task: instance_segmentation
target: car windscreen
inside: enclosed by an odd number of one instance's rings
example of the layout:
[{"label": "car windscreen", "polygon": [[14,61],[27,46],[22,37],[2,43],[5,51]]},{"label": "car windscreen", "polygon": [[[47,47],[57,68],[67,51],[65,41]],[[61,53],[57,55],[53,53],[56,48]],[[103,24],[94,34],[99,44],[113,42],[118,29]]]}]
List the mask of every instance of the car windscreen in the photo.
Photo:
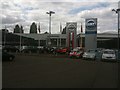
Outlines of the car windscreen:
[{"label": "car windscreen", "polygon": [[104,51],[104,54],[115,54],[115,52],[113,51]]},{"label": "car windscreen", "polygon": [[78,51],[78,49],[74,49],[71,51],[75,52],[73,51]]},{"label": "car windscreen", "polygon": [[97,50],[88,50],[87,52],[93,53],[97,52]]}]

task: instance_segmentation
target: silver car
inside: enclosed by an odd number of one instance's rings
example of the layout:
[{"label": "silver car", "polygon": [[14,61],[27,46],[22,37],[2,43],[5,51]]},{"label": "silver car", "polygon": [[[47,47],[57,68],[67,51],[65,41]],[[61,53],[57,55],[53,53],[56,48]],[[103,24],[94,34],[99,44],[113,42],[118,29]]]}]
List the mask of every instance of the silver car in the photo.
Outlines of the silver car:
[{"label": "silver car", "polygon": [[96,56],[98,52],[98,50],[90,49],[88,50],[85,52],[84,51],[83,58],[84,59],[91,59],[95,60],[96,58]]},{"label": "silver car", "polygon": [[103,51],[102,56],[102,60],[112,61],[116,61],[116,55],[115,51],[110,49],[107,49]]}]

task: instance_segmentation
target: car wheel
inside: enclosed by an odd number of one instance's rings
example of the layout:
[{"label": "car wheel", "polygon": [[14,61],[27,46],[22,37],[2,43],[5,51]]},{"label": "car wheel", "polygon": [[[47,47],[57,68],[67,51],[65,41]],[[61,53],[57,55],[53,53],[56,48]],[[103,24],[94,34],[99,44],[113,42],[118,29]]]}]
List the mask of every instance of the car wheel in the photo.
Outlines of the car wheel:
[{"label": "car wheel", "polygon": [[96,57],[94,57],[94,60],[96,60]]},{"label": "car wheel", "polygon": [[76,56],[77,59],[81,58],[79,57],[81,56]]},{"label": "car wheel", "polygon": [[82,60],[85,60],[85,58],[82,58]]},{"label": "car wheel", "polygon": [[12,61],[13,59],[13,57],[10,57],[9,60]]}]

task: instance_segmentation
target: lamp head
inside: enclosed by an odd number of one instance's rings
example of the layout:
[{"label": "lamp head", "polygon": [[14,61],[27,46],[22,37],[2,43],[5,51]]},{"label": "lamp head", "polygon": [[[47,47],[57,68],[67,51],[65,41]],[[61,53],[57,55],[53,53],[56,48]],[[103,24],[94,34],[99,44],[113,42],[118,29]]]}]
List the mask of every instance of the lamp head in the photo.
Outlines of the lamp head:
[{"label": "lamp head", "polygon": [[46,14],[49,14],[49,12],[46,12]]},{"label": "lamp head", "polygon": [[114,9],[112,9],[112,11],[117,11]]},{"label": "lamp head", "polygon": [[117,10],[113,9],[111,10],[117,13],[118,13],[118,8]]},{"label": "lamp head", "polygon": [[51,11],[50,12],[50,13],[55,14],[55,12]]}]

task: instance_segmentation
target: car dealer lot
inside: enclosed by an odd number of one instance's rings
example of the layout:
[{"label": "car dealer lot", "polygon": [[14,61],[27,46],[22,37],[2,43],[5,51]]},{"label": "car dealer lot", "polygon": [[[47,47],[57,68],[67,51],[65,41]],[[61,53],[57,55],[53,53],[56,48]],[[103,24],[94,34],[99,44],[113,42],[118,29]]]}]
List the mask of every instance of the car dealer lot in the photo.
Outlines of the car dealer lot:
[{"label": "car dealer lot", "polygon": [[114,62],[102,62],[98,60],[94,61],[88,60],[84,60],[72,58],[67,57],[69,56],[64,55],[60,55],[44,54],[38,54],[40,55],[32,54],[16,54],[15,56],[15,60],[11,62],[7,61],[3,62],[2,65],[2,88],[117,88],[118,86],[118,64],[120,63]]}]

